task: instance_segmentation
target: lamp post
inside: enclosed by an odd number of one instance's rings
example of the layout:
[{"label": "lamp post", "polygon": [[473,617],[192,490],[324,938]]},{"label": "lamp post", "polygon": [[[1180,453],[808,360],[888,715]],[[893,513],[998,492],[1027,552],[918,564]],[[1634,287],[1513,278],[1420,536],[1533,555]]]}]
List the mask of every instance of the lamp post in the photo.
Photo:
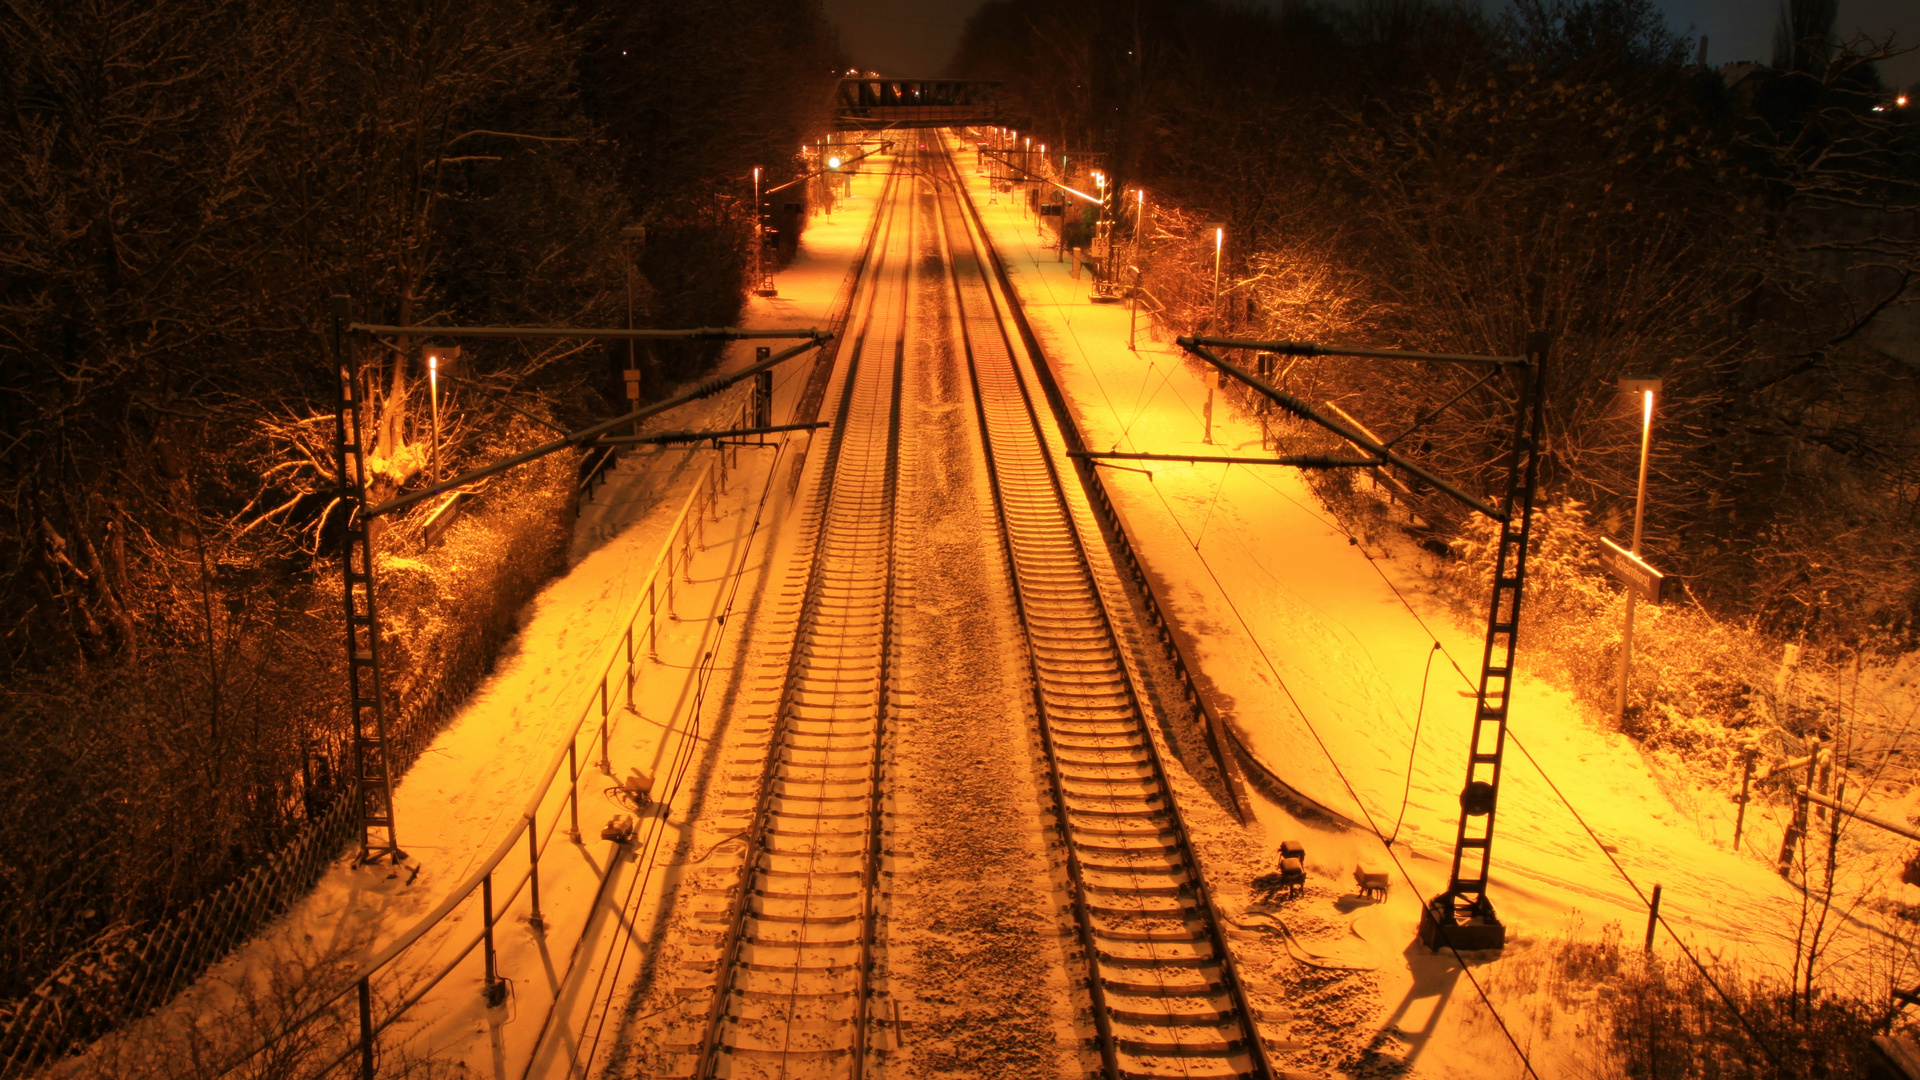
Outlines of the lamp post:
[{"label": "lamp post", "polygon": [[1136,189],[1136,221],[1134,230],[1132,260],[1137,267],[1140,262],[1140,253],[1144,232],[1144,217],[1145,213],[1144,196],[1144,189]]},{"label": "lamp post", "polygon": [[440,482],[442,475],[440,452],[441,431],[438,395],[438,370],[439,358],[437,354],[428,354],[432,429],[432,448],[431,459],[432,481],[436,485]]},{"label": "lamp post", "polygon": [[752,171],[753,181],[753,200],[752,207],[754,227],[754,271],[755,287],[758,287],[761,275],[761,250],[762,246],[760,186],[761,167],[755,166]]},{"label": "lamp post", "polygon": [[[1634,521],[1630,552],[1635,559],[1640,558],[1645,514],[1651,429],[1656,393],[1661,385],[1660,380],[1622,380],[1622,389],[1638,393],[1642,400],[1642,425]],[[1627,595],[1619,662],[1616,701],[1616,720],[1623,721],[1627,700],[1637,591],[1630,587]]]},{"label": "lamp post", "polygon": [[1220,291],[1220,281],[1224,240],[1224,223],[1213,223],[1216,236],[1216,245],[1213,274],[1212,300],[1210,314],[1210,323],[1217,321],[1219,314],[1218,304]]},{"label": "lamp post", "polygon": [[[636,342],[630,337],[627,341],[627,365],[623,373],[626,398],[630,404],[630,410],[637,409],[641,394],[641,373],[637,365]],[[633,256],[630,251],[626,263],[626,329],[634,330],[633,281]],[[621,229],[621,236],[645,244],[645,227],[641,225],[629,225]],[[636,420],[632,433],[638,436],[640,424]]]}]

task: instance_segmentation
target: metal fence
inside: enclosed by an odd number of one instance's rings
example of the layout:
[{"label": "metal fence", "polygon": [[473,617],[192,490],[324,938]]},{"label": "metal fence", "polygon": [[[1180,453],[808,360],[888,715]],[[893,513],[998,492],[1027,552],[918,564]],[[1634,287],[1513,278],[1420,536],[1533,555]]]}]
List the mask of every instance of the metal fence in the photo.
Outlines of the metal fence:
[{"label": "metal fence", "polygon": [[161,921],[114,928],[68,959],[27,997],[11,1003],[9,1014],[0,1019],[0,1077],[19,1077],[48,1062],[80,1050],[107,1031],[166,1002],[308,891],[355,834],[354,800],[342,790],[288,847],[226,886],[199,899],[177,915]]}]

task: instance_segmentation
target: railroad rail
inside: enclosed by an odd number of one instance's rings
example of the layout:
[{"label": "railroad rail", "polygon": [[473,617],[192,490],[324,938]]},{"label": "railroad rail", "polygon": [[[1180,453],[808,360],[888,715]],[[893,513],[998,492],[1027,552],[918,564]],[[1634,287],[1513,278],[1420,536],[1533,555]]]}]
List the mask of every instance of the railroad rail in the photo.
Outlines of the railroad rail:
[{"label": "railroad rail", "polygon": [[874,232],[882,259],[858,313],[833,429],[807,531],[812,538],[794,642],[761,768],[751,789],[729,791],[730,798],[752,801],[742,861],[733,873],[728,914],[710,955],[715,977],[688,1075],[699,1077],[862,1077],[873,1042],[871,1017],[882,880],[883,810],[895,575],[894,538],[900,451],[900,410],[913,226],[911,214],[898,214],[897,184],[890,181],[880,204],[887,221]]},{"label": "railroad rail", "polygon": [[1055,447],[1015,359],[999,297],[986,269],[994,257],[984,230],[968,218],[958,174],[946,157],[939,216],[988,465],[1031,671],[1032,689],[1072,894],[1073,916],[1087,970],[1098,1048],[1108,1077],[1273,1077],[1255,1010],[1235,969],[1219,914],[1212,903],[1074,516]]}]

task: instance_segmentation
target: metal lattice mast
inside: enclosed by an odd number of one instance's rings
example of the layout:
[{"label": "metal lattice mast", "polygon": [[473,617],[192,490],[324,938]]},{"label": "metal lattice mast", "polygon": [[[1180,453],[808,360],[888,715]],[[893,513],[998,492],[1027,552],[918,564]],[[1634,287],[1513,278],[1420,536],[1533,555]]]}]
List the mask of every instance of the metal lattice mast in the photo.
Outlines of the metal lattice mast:
[{"label": "metal lattice mast", "polygon": [[385,857],[396,863],[406,859],[398,845],[393,809],[391,762],[380,663],[380,631],[375,594],[373,519],[368,514],[362,408],[366,401],[359,355],[349,336],[350,302],[346,296],[332,297],[332,327],[338,400],[336,414],[336,457],[339,481],[338,498],[344,511],[343,580],[350,718],[353,740],[353,792],[362,833],[360,862],[369,863]]},{"label": "metal lattice mast", "polygon": [[1421,922],[1421,940],[1430,948],[1500,948],[1506,935],[1487,896],[1491,844],[1494,832],[1516,648],[1539,460],[1543,449],[1544,399],[1548,336],[1537,332],[1529,337],[1518,402],[1489,611],[1470,747],[1466,784],[1460,795],[1461,808],[1448,890],[1431,900]]}]

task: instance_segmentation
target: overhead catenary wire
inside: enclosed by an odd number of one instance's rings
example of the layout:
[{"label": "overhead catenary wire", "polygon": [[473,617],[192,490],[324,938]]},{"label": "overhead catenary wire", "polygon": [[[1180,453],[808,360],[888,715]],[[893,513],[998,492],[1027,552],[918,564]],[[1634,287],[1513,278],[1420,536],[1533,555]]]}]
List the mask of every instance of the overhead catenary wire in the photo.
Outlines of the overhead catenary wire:
[{"label": "overhead catenary wire", "polygon": [[[1508,737],[1546,783],[1563,805],[1642,903],[1650,905],[1650,900],[1647,894],[1624,868],[1615,855],[1600,838],[1560,788],[1532,754],[1518,734],[1509,729]],[[1359,548],[1371,566],[1433,643],[1434,649],[1440,651],[1470,689],[1475,685],[1430,627],[1391,578],[1378,566],[1375,558],[1349,529],[1337,521],[1315,514],[1347,536],[1351,544]],[[1694,952],[1674,930],[1663,914],[1656,911],[1654,915],[1660,925],[1665,928],[1688,960],[1708,983],[1733,1015],[1744,1031],[1770,1062],[1774,1060],[1771,1048],[1760,1038],[1732,998]],[[1409,765],[1409,784],[1411,775],[1411,755]],[[1389,845],[1388,852],[1392,855],[1392,849]],[[1429,664],[1432,657],[1429,652]]]}]

